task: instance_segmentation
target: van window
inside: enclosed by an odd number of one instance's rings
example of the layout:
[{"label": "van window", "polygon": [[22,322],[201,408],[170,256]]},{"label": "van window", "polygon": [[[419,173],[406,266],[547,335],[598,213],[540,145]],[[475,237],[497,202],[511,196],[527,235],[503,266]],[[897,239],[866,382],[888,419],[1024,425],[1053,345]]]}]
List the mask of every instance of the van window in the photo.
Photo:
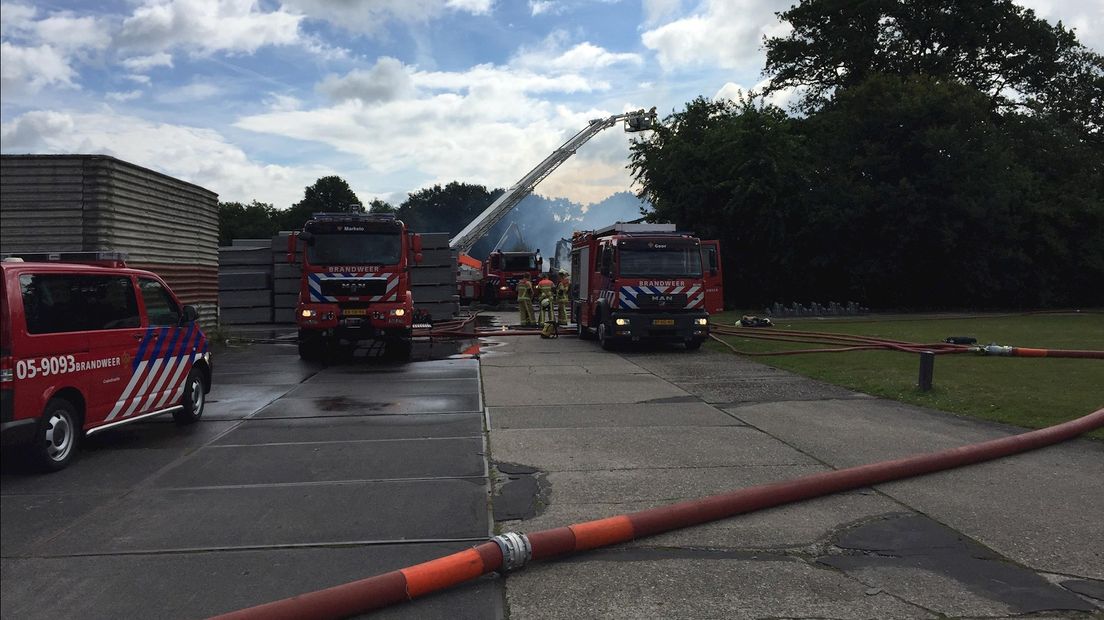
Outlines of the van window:
[{"label": "van window", "polygon": [[161,283],[155,280],[139,278],[139,287],[144,301],[151,326],[174,326],[180,323],[181,314],[179,306]]},{"label": "van window", "polygon": [[19,277],[28,333],[38,334],[135,328],[141,326],[137,304],[130,278],[125,276],[68,274],[24,274]]}]

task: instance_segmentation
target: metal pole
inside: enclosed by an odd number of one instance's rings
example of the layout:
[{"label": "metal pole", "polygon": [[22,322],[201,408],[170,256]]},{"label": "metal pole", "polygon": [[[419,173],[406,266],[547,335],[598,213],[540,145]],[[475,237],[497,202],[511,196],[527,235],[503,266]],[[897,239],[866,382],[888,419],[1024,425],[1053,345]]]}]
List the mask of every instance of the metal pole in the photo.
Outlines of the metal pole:
[{"label": "metal pole", "polygon": [[920,391],[926,392],[931,390],[933,377],[935,356],[934,352],[930,351],[924,351],[920,353],[920,362],[918,384]]}]

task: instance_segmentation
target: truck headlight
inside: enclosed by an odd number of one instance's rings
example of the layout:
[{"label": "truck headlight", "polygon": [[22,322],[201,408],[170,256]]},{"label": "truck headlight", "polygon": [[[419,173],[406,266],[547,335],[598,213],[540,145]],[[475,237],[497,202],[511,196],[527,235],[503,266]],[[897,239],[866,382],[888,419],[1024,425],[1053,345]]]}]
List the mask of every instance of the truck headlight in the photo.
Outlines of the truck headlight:
[{"label": "truck headlight", "polygon": [[301,316],[304,318],[312,318],[318,316],[318,312],[314,310],[310,309],[303,309],[301,312]]},{"label": "truck headlight", "polygon": [[695,318],[695,325],[703,326],[708,324],[708,318]]},{"label": "truck headlight", "polygon": [[629,320],[624,318],[617,318],[614,323],[618,326],[624,326],[629,324]]},{"label": "truck headlight", "polygon": [[405,315],[405,309],[401,308],[397,308],[399,309],[391,309],[390,314],[394,316],[401,317]]}]

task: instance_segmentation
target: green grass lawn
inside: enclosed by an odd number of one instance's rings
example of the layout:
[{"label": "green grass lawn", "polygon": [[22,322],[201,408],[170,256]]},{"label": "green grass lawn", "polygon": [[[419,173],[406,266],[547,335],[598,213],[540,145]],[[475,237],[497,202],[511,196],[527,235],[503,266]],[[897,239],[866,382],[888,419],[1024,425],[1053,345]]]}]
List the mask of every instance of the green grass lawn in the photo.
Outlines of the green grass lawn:
[{"label": "green grass lawn", "polygon": [[[755,356],[748,359],[869,394],[969,416],[1032,428],[1043,427],[1069,420],[1104,407],[1104,360],[1041,358],[984,357],[973,354],[939,355],[935,359],[933,389],[927,393],[917,390],[919,355],[885,351],[861,351],[780,356]],[[774,321],[777,329],[829,332],[881,337],[920,343],[939,342],[949,336],[973,336],[982,344],[995,343],[1019,347],[1104,350],[1104,312],[1072,314],[980,315],[927,315],[839,318],[785,318]],[[725,336],[721,337],[741,351],[759,352],[830,346],[767,341]],[[726,312],[710,318],[714,323],[732,325],[742,313]],[[1104,440],[1104,429],[1099,429],[1088,436]],[[729,350],[712,340],[708,346],[720,351]]]}]

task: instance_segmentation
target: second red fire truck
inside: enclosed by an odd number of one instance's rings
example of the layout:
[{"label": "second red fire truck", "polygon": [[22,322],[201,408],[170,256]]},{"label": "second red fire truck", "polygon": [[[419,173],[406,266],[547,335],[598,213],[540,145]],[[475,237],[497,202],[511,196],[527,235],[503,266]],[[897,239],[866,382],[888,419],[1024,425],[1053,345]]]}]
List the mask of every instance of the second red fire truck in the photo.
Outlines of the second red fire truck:
[{"label": "second red fire truck", "polygon": [[301,259],[301,288],[296,312],[299,352],[303,359],[319,358],[343,341],[351,343],[364,340],[382,341],[397,356],[409,356],[414,313],[410,283],[410,267],[421,260],[421,239],[391,214],[318,213],[305,223],[302,232],[289,238],[288,261],[293,263],[297,253]]},{"label": "second red fire truck", "polygon": [[571,262],[572,312],[581,338],[597,337],[603,348],[610,348],[620,341],[664,341],[682,343],[689,349],[697,349],[709,335],[701,241],[690,233],[678,232],[673,224],[630,224],[620,223],[595,231],[576,232],[572,240]]}]

